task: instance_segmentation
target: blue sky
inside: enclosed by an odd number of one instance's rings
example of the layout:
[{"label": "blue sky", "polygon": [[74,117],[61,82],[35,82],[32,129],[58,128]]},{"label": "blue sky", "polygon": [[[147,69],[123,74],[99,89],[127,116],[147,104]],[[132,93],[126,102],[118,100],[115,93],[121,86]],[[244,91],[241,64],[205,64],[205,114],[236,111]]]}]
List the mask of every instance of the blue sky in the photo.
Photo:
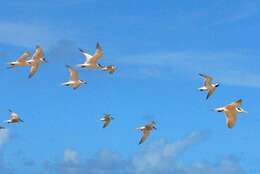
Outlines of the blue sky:
[{"label": "blue sky", "polygon": [[[29,174],[33,173],[48,174],[122,173],[133,174],[145,173],[209,174],[253,174],[260,173],[258,148],[260,144],[258,140],[260,134],[257,130],[260,124],[258,105],[260,82],[259,44],[260,14],[258,1],[228,1],[220,0],[215,2],[203,0],[199,1],[184,0],[180,2],[171,0],[159,1],[123,1],[79,0],[75,2],[57,0],[47,1],[3,1],[0,9],[0,75],[2,83],[0,87],[1,97],[0,120],[5,120],[8,116],[8,108],[13,109],[25,120],[24,124],[8,126],[8,130],[0,133],[0,169],[3,174]],[[113,75],[98,71],[88,70],[79,70],[79,77],[89,83],[75,91],[59,85],[68,79],[68,73],[65,64],[76,65],[84,60],[77,48],[81,48],[93,53],[98,40],[106,53],[100,63],[117,65],[118,71]],[[6,69],[6,62],[11,61],[26,50],[33,51],[36,45],[41,45],[49,62],[41,66],[38,72],[32,79],[28,79],[28,68],[19,68],[12,70]],[[231,130],[227,129],[224,114],[211,112],[210,109],[224,105],[241,98],[244,100],[243,107],[250,113],[239,115],[237,125]],[[221,85],[209,100],[205,102],[205,95],[196,90],[203,84],[198,72],[211,74]],[[158,128],[141,147],[137,145],[141,135],[135,128],[151,120],[157,120]],[[107,129],[101,129],[102,125],[95,117],[104,113],[111,113],[116,118]]]}]

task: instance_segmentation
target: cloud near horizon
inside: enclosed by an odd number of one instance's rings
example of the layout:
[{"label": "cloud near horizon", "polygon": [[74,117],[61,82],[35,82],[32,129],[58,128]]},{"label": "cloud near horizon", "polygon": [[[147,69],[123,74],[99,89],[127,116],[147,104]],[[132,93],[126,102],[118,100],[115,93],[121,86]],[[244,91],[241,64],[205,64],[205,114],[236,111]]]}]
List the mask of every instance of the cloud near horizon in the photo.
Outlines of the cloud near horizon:
[{"label": "cloud near horizon", "polygon": [[125,159],[118,153],[108,150],[102,150],[98,152],[94,158],[81,160],[78,153],[72,149],[65,149],[64,154],[63,161],[49,162],[45,165],[45,174],[53,173],[54,174],[130,174],[156,174],[160,173],[165,174],[232,174],[245,174],[244,170],[241,167],[238,160],[232,157],[226,157],[213,164],[206,162],[196,161],[196,160],[189,164],[187,164],[181,160],[182,154],[190,149],[195,145],[205,139],[208,136],[203,132],[192,132],[192,133],[180,139],[173,143],[170,143],[164,140],[160,140],[142,147],[142,150],[133,155],[130,159]]}]

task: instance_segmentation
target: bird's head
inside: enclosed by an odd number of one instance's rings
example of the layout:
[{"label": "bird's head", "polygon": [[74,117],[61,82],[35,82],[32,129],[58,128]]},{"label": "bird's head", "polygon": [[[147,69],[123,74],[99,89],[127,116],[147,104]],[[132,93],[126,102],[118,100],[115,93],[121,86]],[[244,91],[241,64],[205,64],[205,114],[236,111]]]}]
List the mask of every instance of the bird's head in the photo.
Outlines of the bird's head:
[{"label": "bird's head", "polygon": [[219,88],[220,83],[217,83],[213,85],[217,88],[218,86]]},{"label": "bird's head", "polygon": [[83,80],[79,80],[81,84],[87,84],[87,81]]},{"label": "bird's head", "polygon": [[43,63],[48,63],[46,59],[44,57],[40,59],[40,62]]},{"label": "bird's head", "polygon": [[244,108],[238,107],[236,108],[237,112],[242,113],[249,113],[243,109]]}]

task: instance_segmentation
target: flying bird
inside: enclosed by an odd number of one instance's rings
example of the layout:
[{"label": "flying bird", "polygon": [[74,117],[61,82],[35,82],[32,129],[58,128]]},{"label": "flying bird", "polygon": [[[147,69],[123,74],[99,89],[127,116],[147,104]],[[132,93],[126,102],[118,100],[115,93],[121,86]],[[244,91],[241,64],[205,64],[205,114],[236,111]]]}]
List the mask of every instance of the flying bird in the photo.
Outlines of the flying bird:
[{"label": "flying bird", "polygon": [[78,75],[77,71],[70,66],[71,65],[66,65],[67,69],[68,68],[70,75],[70,81],[64,83],[61,85],[68,86],[69,86],[73,88],[73,89],[77,89],[79,87],[83,84],[87,84],[88,83],[84,80],[80,80],[78,79]]},{"label": "flying bird", "polygon": [[199,88],[200,91],[208,91],[208,93],[206,99],[208,99],[214,92],[219,85],[219,83],[217,83],[213,84],[212,82],[213,78],[207,75],[199,73],[200,76],[204,78],[204,86]]},{"label": "flying bird", "polygon": [[10,114],[10,118],[7,120],[3,122],[7,123],[15,123],[24,122],[18,115],[18,114],[9,109]]},{"label": "flying bird", "polygon": [[29,79],[30,78],[36,73],[38,69],[40,64],[43,63],[47,63],[47,60],[45,59],[43,51],[41,47],[37,46],[36,47],[35,51],[31,59],[27,61],[31,67],[29,75]]},{"label": "flying bird", "polygon": [[85,51],[81,49],[79,49],[81,53],[82,53],[86,60],[84,60],[86,61],[82,64],[77,65],[82,68],[87,68],[102,69],[103,66],[102,65],[98,63],[99,59],[103,56],[103,50],[99,43],[97,43],[96,46],[96,50],[94,54],[95,55],[91,55]]},{"label": "flying bird", "polygon": [[224,112],[227,122],[227,127],[229,128],[233,128],[236,122],[236,119],[237,113],[248,113],[245,110],[240,107],[241,103],[242,103],[242,99],[238,100],[226,106],[214,109],[214,111],[219,112]]},{"label": "flying bird", "polygon": [[110,114],[104,114],[104,117],[99,120],[101,121],[105,124],[103,124],[103,128],[107,127],[114,118],[110,116],[112,115]]},{"label": "flying bird", "polygon": [[31,56],[31,55],[29,51],[26,51],[19,57],[18,58],[16,61],[10,62],[7,64],[11,65],[7,68],[14,68],[18,66],[27,66],[31,65],[25,60]]},{"label": "flying bird", "polygon": [[100,68],[104,71],[106,71],[110,74],[113,74],[116,70],[117,69],[116,66],[112,65],[108,65],[110,66],[102,66],[102,68]]},{"label": "flying bird", "polygon": [[143,132],[143,137],[142,135],[140,142],[139,140],[139,144],[142,144],[147,138],[152,130],[154,129],[156,130],[155,124],[157,124],[153,121],[141,127],[140,127],[136,129],[139,130]]}]

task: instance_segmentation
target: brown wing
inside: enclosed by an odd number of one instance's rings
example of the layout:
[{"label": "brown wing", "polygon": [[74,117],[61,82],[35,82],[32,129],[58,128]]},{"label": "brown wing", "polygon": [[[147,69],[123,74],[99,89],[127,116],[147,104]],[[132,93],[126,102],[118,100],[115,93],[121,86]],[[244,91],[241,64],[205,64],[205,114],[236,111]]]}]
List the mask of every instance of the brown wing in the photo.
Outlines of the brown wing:
[{"label": "brown wing", "polygon": [[29,51],[25,51],[17,60],[19,62],[24,62],[27,60],[25,59],[31,56],[31,55]]},{"label": "brown wing", "polygon": [[146,140],[150,133],[151,132],[146,129],[144,129],[143,132],[143,137],[142,135],[140,142],[139,140],[139,144],[141,144]]},{"label": "brown wing", "polygon": [[109,114],[105,114],[104,117],[106,119],[110,119],[110,115]]},{"label": "brown wing", "polygon": [[107,127],[110,123],[111,122],[110,118],[109,120],[105,120],[104,123],[103,128]]},{"label": "brown wing", "polygon": [[34,55],[33,54],[32,59],[40,61],[39,60],[42,58],[44,58],[44,54],[42,48],[41,49],[38,45],[35,50]]},{"label": "brown wing", "polygon": [[29,77],[30,78],[36,73],[39,65],[40,64],[36,63],[32,65],[30,70]]},{"label": "brown wing", "polygon": [[237,112],[234,110],[230,111],[225,112],[226,117],[227,121],[227,124],[228,128],[233,128],[233,126],[234,126],[236,122],[236,118]]},{"label": "brown wing", "polygon": [[67,67],[69,71],[71,80],[73,81],[77,81],[78,79],[78,74],[76,70],[71,67],[72,66],[67,65]]},{"label": "brown wing", "polygon": [[209,87],[208,93],[206,99],[208,99],[214,92],[216,88],[215,87],[211,87],[210,89]]},{"label": "brown wing", "polygon": [[103,55],[103,50],[99,43],[97,43],[96,48],[95,54],[93,56],[89,61],[92,63],[97,63],[97,62]]},{"label": "brown wing", "polygon": [[209,76],[204,74],[199,73],[200,76],[204,78],[205,82],[204,80],[204,86],[207,86],[205,87],[211,86],[212,82],[212,77]]},{"label": "brown wing", "polygon": [[231,110],[232,110],[241,105],[242,103],[242,99],[241,99],[239,100],[238,100],[226,106],[226,109]]}]

